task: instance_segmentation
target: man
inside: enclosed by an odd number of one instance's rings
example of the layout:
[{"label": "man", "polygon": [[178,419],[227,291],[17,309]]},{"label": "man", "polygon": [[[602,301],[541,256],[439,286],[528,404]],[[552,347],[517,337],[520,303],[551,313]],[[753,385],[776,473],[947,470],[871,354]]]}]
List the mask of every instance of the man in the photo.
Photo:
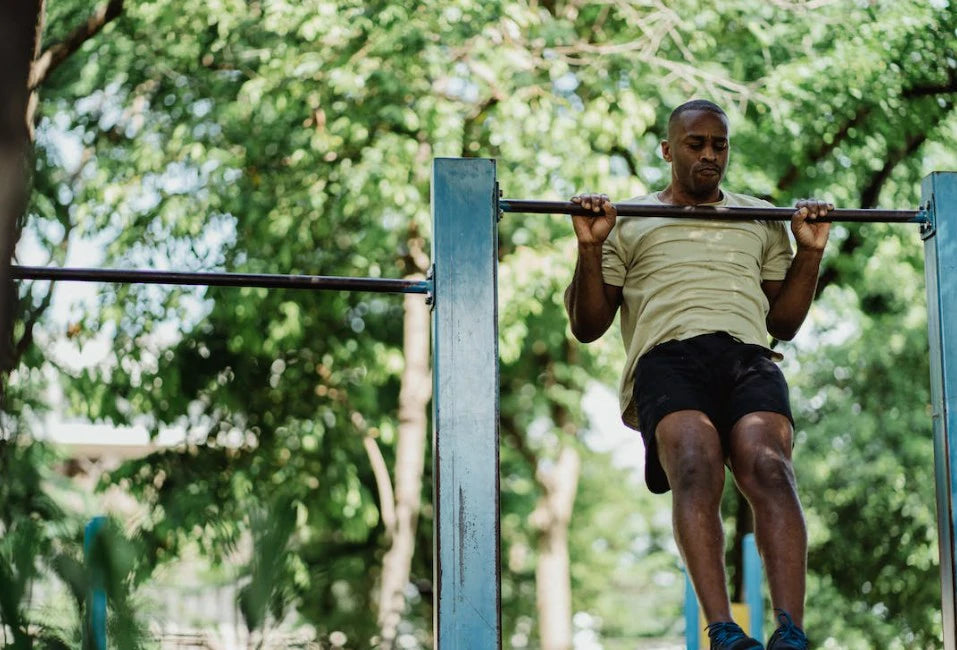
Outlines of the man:
[{"label": "man", "polygon": [[[628,357],[621,381],[622,418],[626,424],[641,431],[646,447],[646,483],[654,493],[673,492],[673,530],[707,620],[713,650],[753,650],[765,647],[732,622],[724,565],[724,541],[720,510],[726,464],[753,511],[757,543],[762,556],[779,625],[768,642],[768,650],[806,650],[808,643],[803,630],[807,535],[791,460],[793,428],[786,383],[768,346],[768,335],[790,341],[803,321],[813,297],[830,224],[813,221],[826,215],[834,206],[815,200],[799,201],[790,224],[798,250],[793,254],[785,225],[779,222],[637,218],[617,220],[617,211],[605,194],[580,194],[571,199],[596,215],[572,217],[579,249],[576,271],[564,298],[574,335],[584,343],[602,336],[621,307],[621,330]],[[628,203],[680,205],[768,206],[766,201],[720,189],[730,150],[728,118],[722,109],[709,101],[695,100],[677,107],[669,117],[668,138],[660,144],[664,159],[671,164],[671,183],[660,192],[632,199]]]}]

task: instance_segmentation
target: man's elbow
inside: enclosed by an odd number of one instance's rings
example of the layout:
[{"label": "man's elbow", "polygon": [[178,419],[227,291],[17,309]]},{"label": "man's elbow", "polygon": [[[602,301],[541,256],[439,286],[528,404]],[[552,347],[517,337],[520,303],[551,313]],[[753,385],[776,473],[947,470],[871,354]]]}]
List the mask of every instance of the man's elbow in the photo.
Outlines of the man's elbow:
[{"label": "man's elbow", "polygon": [[606,332],[611,323],[611,319],[603,320],[597,320],[590,318],[570,318],[570,325],[573,336],[581,343],[589,343],[598,339]]},{"label": "man's elbow", "polygon": [[783,324],[768,322],[768,331],[771,336],[778,340],[785,341],[791,341],[796,336],[799,326],[791,326]]},{"label": "man's elbow", "polygon": [[600,337],[601,333],[596,333],[592,331],[580,329],[572,326],[572,333],[576,340],[582,343],[589,343],[594,341]]}]

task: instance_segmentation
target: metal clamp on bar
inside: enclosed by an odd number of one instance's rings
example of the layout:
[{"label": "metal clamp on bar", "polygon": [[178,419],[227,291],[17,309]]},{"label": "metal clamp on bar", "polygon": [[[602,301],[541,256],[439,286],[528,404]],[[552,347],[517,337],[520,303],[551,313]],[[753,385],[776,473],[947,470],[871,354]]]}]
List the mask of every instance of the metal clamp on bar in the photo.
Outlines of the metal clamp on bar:
[{"label": "metal clamp on bar", "polygon": [[499,182],[496,180],[494,185],[493,200],[495,207],[496,222],[501,222],[504,212],[501,208],[500,204],[503,194],[503,192],[499,185]]},{"label": "metal clamp on bar", "polygon": [[936,225],[935,212],[933,208],[933,195],[931,195],[930,200],[920,205],[920,214],[923,218],[920,231],[921,237],[925,241],[935,235],[936,231]]},{"label": "metal clamp on bar", "polygon": [[426,293],[425,303],[431,307],[434,311],[435,295],[434,283],[435,265],[433,262],[429,268],[426,277],[426,281],[429,286],[428,290]]}]

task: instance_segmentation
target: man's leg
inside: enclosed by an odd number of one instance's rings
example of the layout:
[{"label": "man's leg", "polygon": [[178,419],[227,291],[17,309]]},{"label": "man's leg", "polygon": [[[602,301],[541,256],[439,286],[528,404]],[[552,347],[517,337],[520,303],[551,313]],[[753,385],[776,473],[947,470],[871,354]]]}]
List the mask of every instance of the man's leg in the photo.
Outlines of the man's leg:
[{"label": "man's leg", "polygon": [[661,419],[656,429],[656,441],[659,458],[667,476],[673,495],[673,521],[675,537],[708,623],[732,620],[726,580],[724,560],[724,538],[720,512],[720,505],[725,475],[724,456],[718,433],[710,420],[702,411],[683,410],[668,414]]},{"label": "man's leg", "polygon": [[734,425],[730,438],[730,465],[737,485],[751,505],[754,515],[756,540],[764,562],[773,606],[789,613],[796,625],[803,626],[807,557],[807,531],[797,491],[791,456],[793,433],[789,420],[781,414],[769,412],[756,412],[744,416]]}]

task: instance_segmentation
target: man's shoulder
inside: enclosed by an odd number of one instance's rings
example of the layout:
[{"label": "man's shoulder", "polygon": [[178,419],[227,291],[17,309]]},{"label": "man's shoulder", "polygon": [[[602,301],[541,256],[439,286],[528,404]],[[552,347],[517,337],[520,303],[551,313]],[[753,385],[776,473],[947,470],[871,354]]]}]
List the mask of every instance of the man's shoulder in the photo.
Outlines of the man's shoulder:
[{"label": "man's shoulder", "polygon": [[765,200],[754,196],[741,193],[733,192],[726,190],[722,190],[725,196],[725,201],[723,205],[739,207],[774,207],[773,204]]},{"label": "man's shoulder", "polygon": [[[667,223],[673,220],[666,217],[647,217],[636,219],[619,219],[615,224],[613,236],[618,243],[626,248],[633,246],[646,234],[663,224]],[[635,196],[621,202],[622,204],[637,205],[663,205],[656,191],[646,194]]]}]

